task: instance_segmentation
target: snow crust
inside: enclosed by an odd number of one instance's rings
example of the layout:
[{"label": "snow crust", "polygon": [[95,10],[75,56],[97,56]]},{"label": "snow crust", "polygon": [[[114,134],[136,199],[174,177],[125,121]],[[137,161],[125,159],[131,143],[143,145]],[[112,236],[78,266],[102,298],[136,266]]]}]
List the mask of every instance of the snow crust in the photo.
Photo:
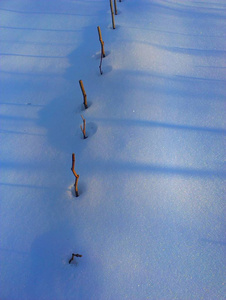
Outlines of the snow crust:
[{"label": "snow crust", "polygon": [[[0,0],[0,50],[1,166],[0,193],[1,197],[0,240],[0,296],[1,300],[42,299],[54,300],[73,299],[83,300],[158,299],[225,299],[225,170],[226,30],[226,4],[224,0],[211,1],[179,0],[123,0],[117,3],[116,29],[112,30],[109,2],[104,0],[58,0],[52,1]],[[107,56],[103,60],[103,75],[99,74],[100,46],[96,26],[101,28]],[[79,197],[75,198],[73,188],[74,178],[70,169],[72,152],[76,158],[75,169],[80,176],[78,185]],[[84,82],[89,108],[84,111],[82,94],[79,85],[80,78]],[[83,140],[79,126],[83,123],[80,114],[86,118],[88,139]],[[68,262],[73,252],[84,255],[69,266]]]}]

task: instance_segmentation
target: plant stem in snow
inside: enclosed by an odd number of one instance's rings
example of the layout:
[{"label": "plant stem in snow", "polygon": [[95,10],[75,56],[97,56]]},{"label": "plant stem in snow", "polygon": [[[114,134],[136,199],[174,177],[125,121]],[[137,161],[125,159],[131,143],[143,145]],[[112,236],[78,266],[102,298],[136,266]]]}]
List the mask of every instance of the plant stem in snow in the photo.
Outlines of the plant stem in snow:
[{"label": "plant stem in snow", "polygon": [[83,128],[82,125],[80,127],[82,131],[84,139],[86,139],[87,138],[86,133],[86,121],[82,115],[81,116],[83,120]]},{"label": "plant stem in snow", "polygon": [[73,152],[72,157],[72,167],[71,169],[75,177],[75,185],[74,183],[75,190],[75,194],[77,198],[79,196],[78,191],[78,183],[79,175],[76,173],[74,167],[75,169],[75,155]]},{"label": "plant stem in snow", "polygon": [[104,45],[104,41],[102,39],[101,31],[99,26],[97,27],[99,35],[99,40],[101,44],[101,55],[99,69],[100,69],[100,73],[101,75],[103,74],[102,70],[101,66],[102,68],[102,63],[103,57],[105,57]]},{"label": "plant stem in snow", "polygon": [[74,259],[74,257],[82,257],[82,255],[78,254],[76,254],[72,253],[72,256],[70,260],[69,261],[69,265]]},{"label": "plant stem in snow", "polygon": [[102,67],[103,54],[101,51],[100,65],[99,66],[101,76],[103,74],[102,70],[101,66]]},{"label": "plant stem in snow", "polygon": [[112,0],[110,0],[111,16],[112,16],[112,26],[114,30],[115,28],[114,14]]},{"label": "plant stem in snow", "polygon": [[115,15],[117,15],[117,5],[116,0],[114,0],[114,3]]},{"label": "plant stem in snow", "polygon": [[101,29],[100,31],[100,26],[97,27],[99,36],[99,40],[101,44],[101,51],[104,58],[105,56],[104,45],[104,41],[102,40]]},{"label": "plant stem in snow", "polygon": [[80,87],[82,91],[84,99],[84,104],[86,110],[88,108],[87,101],[87,97],[84,87],[82,80],[79,80]]}]

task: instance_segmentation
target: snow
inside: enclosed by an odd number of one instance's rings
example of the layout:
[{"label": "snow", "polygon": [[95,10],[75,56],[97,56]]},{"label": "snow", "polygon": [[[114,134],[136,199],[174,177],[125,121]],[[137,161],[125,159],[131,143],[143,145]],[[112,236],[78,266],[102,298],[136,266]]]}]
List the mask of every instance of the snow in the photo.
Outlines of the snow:
[{"label": "snow", "polygon": [[[225,248],[226,242],[224,222],[225,178],[225,126],[226,6],[225,0],[210,1],[180,0],[124,0],[117,2],[119,14],[115,16],[116,30],[112,29],[109,1],[67,0],[46,1],[18,0],[1,0],[0,5],[1,96],[0,100],[1,114],[1,194],[0,298],[4,300],[37,299],[60,300],[65,299],[110,300],[131,299],[225,299]],[[96,26],[101,28],[107,56],[103,60],[103,75],[99,74],[100,48]],[[78,184],[79,197],[75,198],[73,189],[74,177],[70,169],[72,152],[76,154],[75,170],[80,176]],[[79,79],[83,80],[89,108],[84,111],[82,94],[79,85]],[[88,139],[83,140],[80,128],[82,121],[81,114],[86,118]],[[72,252],[84,255],[68,264]]]}]

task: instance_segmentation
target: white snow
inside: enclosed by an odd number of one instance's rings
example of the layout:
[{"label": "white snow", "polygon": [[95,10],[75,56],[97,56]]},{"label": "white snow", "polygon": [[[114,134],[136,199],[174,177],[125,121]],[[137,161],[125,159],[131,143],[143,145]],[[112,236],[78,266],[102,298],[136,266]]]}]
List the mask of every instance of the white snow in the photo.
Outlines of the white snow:
[{"label": "white snow", "polygon": [[[109,0],[66,0],[0,0],[0,50],[1,166],[0,269],[0,300],[52,300],[77,299],[81,300],[160,299],[225,299],[225,248],[226,244],[224,214],[225,202],[225,174],[226,26],[226,4],[224,0],[207,1],[183,0],[124,0],[117,2],[119,15],[115,16],[116,30],[112,29]],[[80,176],[78,184],[79,197],[75,198],[73,189],[74,177],[70,169],[72,152],[76,156],[75,170]],[[99,72],[100,48],[97,26],[101,29],[107,55],[103,60],[103,76]],[[82,94],[79,85],[80,78],[84,82],[89,108],[84,111]],[[83,140],[80,128],[81,114],[86,118],[88,138]],[[67,263],[74,252],[84,255],[71,264]]]}]

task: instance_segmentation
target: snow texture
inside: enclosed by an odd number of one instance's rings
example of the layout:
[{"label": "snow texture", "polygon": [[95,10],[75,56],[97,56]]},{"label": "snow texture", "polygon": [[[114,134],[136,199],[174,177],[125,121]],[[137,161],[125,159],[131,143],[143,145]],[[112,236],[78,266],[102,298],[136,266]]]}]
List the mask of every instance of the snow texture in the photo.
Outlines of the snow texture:
[{"label": "snow texture", "polygon": [[[109,0],[0,0],[1,106],[1,173],[0,264],[0,300],[62,300],[66,299],[81,300],[206,299],[226,299],[225,281],[225,175],[226,25],[226,0],[124,0],[117,2],[118,14],[115,18],[116,30],[112,29]],[[106,53],[102,66],[103,76],[99,73],[100,49],[97,26],[101,27]],[[79,198],[74,195],[74,177],[70,169],[72,152],[76,154],[75,170],[80,176],[78,184]],[[79,83],[83,79],[89,108],[85,110]],[[88,139],[83,140],[80,128],[82,123],[81,114],[86,118]],[[69,264],[72,253],[83,255]]]}]

